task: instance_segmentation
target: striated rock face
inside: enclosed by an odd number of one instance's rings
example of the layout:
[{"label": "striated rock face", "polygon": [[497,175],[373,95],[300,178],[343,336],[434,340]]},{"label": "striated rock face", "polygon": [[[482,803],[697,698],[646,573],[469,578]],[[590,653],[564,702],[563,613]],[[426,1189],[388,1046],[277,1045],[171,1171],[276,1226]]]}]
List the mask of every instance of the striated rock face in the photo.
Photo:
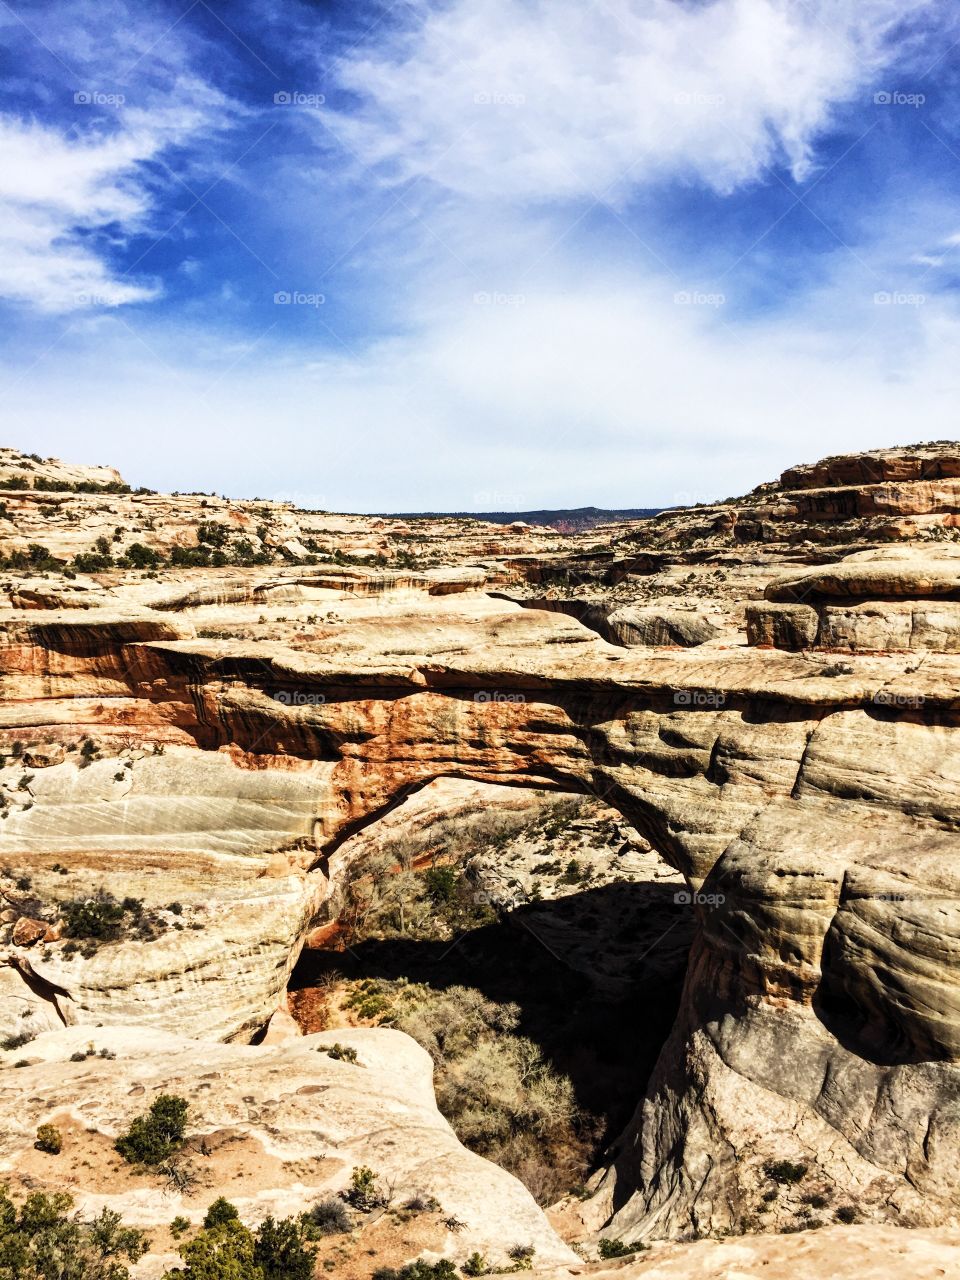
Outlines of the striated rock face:
[{"label": "striated rock face", "polygon": [[941,442],[910,447],[870,451],[858,454],[829,457],[816,463],[790,468],[781,474],[780,485],[786,489],[820,489],[839,486],[870,485],[889,482],[908,483],[960,477],[960,457],[954,442]]},{"label": "striated rock face", "polygon": [[[784,553],[807,536],[803,504],[779,490],[751,496],[728,522],[710,508],[651,521],[650,554],[624,548],[564,575],[547,557],[448,574],[197,574],[187,590],[116,582],[87,608],[11,609],[3,620],[2,795],[0,887],[13,914],[3,935],[15,1013],[33,1028],[52,1016],[78,1027],[120,1023],[175,1030],[211,1040],[248,1038],[281,1004],[289,970],[313,917],[346,865],[347,838],[440,777],[593,794],[617,810],[684,880],[694,937],[680,1015],[643,1098],[596,1186],[591,1212],[608,1235],[629,1240],[786,1226],[805,1192],[873,1220],[928,1226],[958,1220],[956,1145],[960,1139],[960,925],[956,864],[960,823],[960,676],[953,618],[960,560],[927,546],[840,557],[836,525],[815,556]],[[102,889],[144,901],[159,921],[153,942],[129,936],[70,958],[64,939],[17,944],[12,928],[21,916],[55,925],[61,902]],[[588,611],[605,583],[604,625],[648,626],[673,642],[611,643]],[[796,1199],[764,1200],[771,1161],[805,1167]],[[750,519],[781,549],[735,560],[729,551]],[[716,629],[687,642],[667,630],[686,591],[687,619]],[[490,596],[525,577],[544,609]],[[706,521],[709,540],[695,552],[667,553]],[[319,623],[311,591],[325,592],[336,613]],[[13,742],[29,753],[64,761],[33,770]]]},{"label": "striated rock face", "polygon": [[[127,685],[141,733],[171,720],[208,749],[193,753],[199,765],[230,749],[258,787],[284,759],[306,762],[318,837],[336,877],[338,840],[417,787],[443,775],[593,791],[617,807],[688,881],[699,923],[680,1020],[601,1191],[617,1236],[742,1227],[766,1159],[801,1158],[874,1215],[916,1222],[949,1220],[954,1214],[958,1013],[952,998],[960,922],[953,910],[955,829],[960,821],[958,675],[948,655],[912,671],[907,659],[859,657],[849,674],[821,674],[804,657],[775,651],[677,651],[652,657],[616,649],[562,615],[521,611],[429,628],[432,652],[409,652],[429,634],[406,625],[407,652],[398,654],[381,619],[356,623],[307,652],[197,640],[135,642],[134,674],[152,673],[143,696]],[[68,992],[76,1020],[206,1025],[202,1035],[238,1035],[280,998],[286,975],[282,954],[294,950],[313,908],[309,878],[267,916],[259,902],[229,922],[139,949],[105,948],[88,962],[12,953],[46,983]],[[37,774],[35,807],[4,824],[1,849],[37,848],[44,831],[55,831],[74,790],[49,783],[68,764]],[[262,938],[272,959],[247,977]]]},{"label": "striated rock face", "polygon": [[[122,1214],[125,1222],[147,1228],[153,1249],[136,1274],[154,1277],[178,1260],[166,1226],[178,1214],[198,1224],[213,1198],[226,1194],[251,1226],[268,1216],[296,1216],[312,1204],[349,1188],[352,1168],[367,1167],[379,1174],[379,1185],[397,1209],[416,1195],[439,1202],[420,1223],[420,1239],[407,1245],[409,1253],[423,1247],[463,1262],[475,1249],[502,1266],[513,1243],[531,1244],[545,1266],[574,1262],[577,1257],[559,1239],[526,1189],[512,1176],[462,1147],[435,1107],[430,1056],[405,1034],[387,1029],[344,1029],[257,1047],[198,1043],[181,1036],[138,1028],[73,1029],[45,1034],[26,1047],[0,1056],[27,1061],[19,1070],[3,1072],[0,1088],[0,1171],[12,1190],[69,1190],[81,1212],[94,1213],[106,1206]],[[113,1142],[160,1092],[183,1097],[191,1105],[185,1161],[194,1168],[196,1184],[184,1191],[166,1185],[161,1174],[132,1172],[113,1151]],[[55,1158],[33,1149],[37,1126],[50,1122],[62,1131],[63,1151]],[[354,1214],[358,1236],[335,1242],[358,1253],[380,1216]],[[325,1051],[336,1042],[355,1050],[357,1062],[333,1059]],[[72,1054],[93,1053],[75,1063]]]},{"label": "striated rock face", "polygon": [[754,644],[767,644],[790,649],[811,647],[859,652],[876,652],[918,650],[944,653],[960,651],[960,554],[944,549],[937,554],[901,551],[858,553],[834,564],[778,578],[767,586],[765,594],[770,604],[748,606],[746,612],[748,642]]}]

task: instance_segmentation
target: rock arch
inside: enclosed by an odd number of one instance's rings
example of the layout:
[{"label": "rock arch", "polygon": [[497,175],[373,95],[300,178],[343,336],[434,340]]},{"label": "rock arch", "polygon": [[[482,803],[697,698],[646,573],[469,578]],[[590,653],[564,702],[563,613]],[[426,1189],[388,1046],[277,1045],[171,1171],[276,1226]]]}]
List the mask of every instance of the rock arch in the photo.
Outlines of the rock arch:
[{"label": "rock arch", "polygon": [[[212,760],[248,779],[259,774],[267,804],[283,776],[302,790],[287,827],[308,839],[319,819],[322,855],[409,790],[444,775],[595,791],[621,812],[703,896],[683,1005],[660,1067],[616,1153],[598,1199],[615,1215],[611,1230],[625,1237],[741,1226],[764,1156],[801,1157],[865,1202],[893,1202],[905,1221],[939,1221],[954,1217],[960,1040],[960,922],[956,891],[957,829],[960,825],[960,688],[947,659],[865,658],[838,674],[800,654],[772,650],[638,655],[570,638],[582,630],[567,619],[522,610],[453,657],[317,654],[106,632],[60,645],[55,628],[20,632],[21,660],[37,683],[33,730],[119,712],[142,737],[161,736],[190,748],[199,772]],[[114,1005],[121,1019],[156,1016],[175,1020],[198,992],[177,944],[177,975],[162,970]],[[273,939],[270,963],[245,963],[249,989],[238,992],[239,1035],[285,981],[283,946],[294,952],[299,925]],[[275,917],[305,923],[326,888],[301,865],[301,886]],[[896,1029],[901,1051],[893,1063],[869,1054],[871,1024],[881,1017]],[[61,969],[30,960],[40,976],[70,988]],[[860,1009],[862,1026],[852,1028],[836,992]],[[246,936],[246,952],[264,959],[262,940]],[[26,818],[1,843],[31,829]]]}]

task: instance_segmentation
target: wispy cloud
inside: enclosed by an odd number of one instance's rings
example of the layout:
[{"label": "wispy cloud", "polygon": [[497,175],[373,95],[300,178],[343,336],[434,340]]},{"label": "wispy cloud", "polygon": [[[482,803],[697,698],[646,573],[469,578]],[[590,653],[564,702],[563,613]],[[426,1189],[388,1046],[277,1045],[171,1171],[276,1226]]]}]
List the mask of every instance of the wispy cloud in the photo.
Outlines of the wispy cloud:
[{"label": "wispy cloud", "polygon": [[366,46],[348,51],[338,62],[337,77],[360,101],[339,123],[363,158],[399,180],[422,175],[466,195],[544,202],[625,190],[662,177],[696,179],[723,193],[756,179],[766,165],[783,164],[799,180],[812,172],[817,138],[830,125],[835,108],[863,90],[898,49],[889,37],[911,19],[932,15],[946,22],[939,0],[720,0],[707,4],[660,0],[457,0],[442,6],[417,0],[413,21],[394,25],[374,50]]},{"label": "wispy cloud", "polygon": [[[213,105],[221,106],[222,98],[201,85],[181,81],[176,88],[177,105],[162,109],[124,111],[122,104],[113,108],[119,117],[106,130],[96,118],[89,127],[68,130],[10,116],[0,117],[0,295],[48,312],[68,312],[92,303],[108,306],[156,298],[162,290],[159,282],[127,277],[108,260],[131,235],[149,232],[157,215],[156,178],[145,168],[171,148],[183,145],[209,125]],[[97,103],[82,100],[92,94],[81,91],[77,111],[99,116]]]}]

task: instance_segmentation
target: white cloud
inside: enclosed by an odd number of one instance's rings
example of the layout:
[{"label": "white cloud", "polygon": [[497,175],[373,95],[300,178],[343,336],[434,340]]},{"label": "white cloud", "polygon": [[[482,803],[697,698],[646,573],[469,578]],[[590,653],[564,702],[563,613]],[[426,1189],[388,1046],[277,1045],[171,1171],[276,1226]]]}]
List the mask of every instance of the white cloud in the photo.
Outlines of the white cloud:
[{"label": "white cloud", "polygon": [[[585,287],[576,297],[542,291],[519,303],[470,301],[429,318],[415,333],[350,353],[309,354],[306,342],[263,343],[247,358],[243,348],[222,353],[208,342],[200,365],[201,336],[182,332],[178,346],[146,329],[143,343],[125,330],[98,330],[99,362],[112,370],[111,395],[105,398],[87,360],[60,361],[55,385],[42,362],[6,399],[13,444],[80,459],[91,452],[120,466],[134,483],[267,495],[300,490],[313,504],[343,509],[482,509],[497,505],[491,494],[511,495],[501,506],[662,505],[739,493],[795,463],[839,451],[955,434],[960,322],[938,305],[876,307],[865,297],[859,310],[828,326],[819,312],[749,327],[725,326],[721,308],[673,302],[672,283],[650,282],[644,288]],[[16,434],[17,421],[40,424],[30,440]]]},{"label": "white cloud", "polygon": [[424,174],[460,194],[531,201],[584,197],[623,189],[660,177],[697,178],[723,193],[759,177],[765,165],[784,162],[799,180],[814,166],[814,147],[837,105],[866,90],[893,52],[888,38],[899,23],[927,14],[950,20],[935,0],[715,0],[711,3],[681,3],[676,0],[457,0],[443,6],[419,0],[414,25],[347,54],[337,66],[340,80],[361,102],[337,123],[352,148],[399,180]]},{"label": "white cloud", "polygon": [[200,59],[190,36],[156,16],[136,14],[111,0],[98,5],[82,0],[65,0],[56,13],[42,9],[27,26],[8,12],[0,13],[0,25],[20,70],[19,97],[32,102],[35,91],[55,116],[43,122],[28,114],[0,114],[0,296],[43,312],[72,312],[91,305],[112,307],[159,298],[162,286],[140,265],[127,276],[110,266],[111,251],[136,234],[161,234],[158,167],[172,148],[187,145],[227,122],[229,101],[190,69]]}]

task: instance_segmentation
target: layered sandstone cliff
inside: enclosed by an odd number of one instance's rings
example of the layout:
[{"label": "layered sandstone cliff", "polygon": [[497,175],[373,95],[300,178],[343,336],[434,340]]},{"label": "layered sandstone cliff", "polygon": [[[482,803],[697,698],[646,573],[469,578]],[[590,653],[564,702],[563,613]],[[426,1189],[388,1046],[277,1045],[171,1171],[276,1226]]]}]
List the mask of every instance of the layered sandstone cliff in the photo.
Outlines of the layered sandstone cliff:
[{"label": "layered sandstone cliff", "polygon": [[[735,507],[736,522],[702,510],[678,513],[643,528],[613,531],[639,554],[580,555],[566,568],[546,556],[477,562],[456,573],[196,570],[160,582],[116,574],[86,582],[85,609],[56,596],[70,581],[11,582],[4,634],[0,857],[5,867],[8,1027],[128,1023],[219,1040],[248,1038],[281,1005],[288,975],[311,920],[343,872],[347,838],[438,777],[591,793],[611,804],[684,879],[695,928],[684,995],[670,1040],[584,1211],[585,1223],[623,1240],[776,1229],[800,1214],[805,1193],[874,1221],[931,1226],[956,1222],[960,1008],[956,854],[960,811],[960,672],[955,635],[959,561],[949,543],[925,535],[907,549],[849,544],[854,528],[794,499],[853,486],[866,512],[856,538],[880,535],[876,487],[907,486],[899,511],[923,505],[923,487],[960,474],[960,451],[938,446],[893,459],[876,481],[869,463],[829,461]],[[57,902],[107,887],[155,910],[159,936],[147,943],[130,935],[82,955],[57,938]],[[794,1199],[763,1200],[778,1160],[805,1170]],[[740,519],[769,520],[776,536],[736,560]],[[668,620],[691,606],[709,625],[689,645]],[[36,917],[50,929],[30,939],[18,920]],[[45,595],[43,611],[23,612],[26,595]],[[603,616],[566,605],[589,596]]]}]

